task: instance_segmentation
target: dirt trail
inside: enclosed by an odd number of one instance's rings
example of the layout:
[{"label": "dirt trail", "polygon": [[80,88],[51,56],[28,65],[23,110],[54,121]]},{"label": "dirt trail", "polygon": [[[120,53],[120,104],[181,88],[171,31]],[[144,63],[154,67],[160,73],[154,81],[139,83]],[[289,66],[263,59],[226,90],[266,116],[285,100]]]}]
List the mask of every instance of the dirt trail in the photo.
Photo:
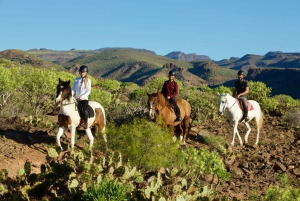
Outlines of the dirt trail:
[{"label": "dirt trail", "polygon": [[[222,183],[217,189],[221,194],[228,195],[244,201],[251,193],[263,194],[270,185],[278,185],[275,174],[286,173],[293,179],[300,181],[300,139],[294,139],[295,134],[293,130],[288,128],[285,123],[282,122],[280,117],[271,117],[267,116],[260,136],[260,145],[257,149],[252,147],[255,141],[256,133],[254,121],[251,126],[252,130],[250,134],[248,146],[240,147],[237,138],[233,148],[229,147],[224,162],[228,171],[231,173],[231,180],[227,182]],[[28,125],[20,125],[20,120],[12,118],[13,119],[0,119],[0,169],[7,169],[10,177],[15,177],[19,169],[23,167],[24,163],[28,160],[32,162],[33,168],[33,172],[39,173],[41,164],[47,162],[46,157],[48,147],[56,146],[55,135],[58,128],[34,130]],[[189,146],[201,148],[207,146],[200,141],[199,135],[205,140],[205,135],[217,135],[224,136],[228,144],[232,141],[232,126],[227,122],[220,122],[220,123],[207,126],[194,126],[191,130],[188,141]],[[238,126],[242,139],[244,136],[246,127],[242,124]],[[209,184],[212,178],[204,178],[203,184]]]}]

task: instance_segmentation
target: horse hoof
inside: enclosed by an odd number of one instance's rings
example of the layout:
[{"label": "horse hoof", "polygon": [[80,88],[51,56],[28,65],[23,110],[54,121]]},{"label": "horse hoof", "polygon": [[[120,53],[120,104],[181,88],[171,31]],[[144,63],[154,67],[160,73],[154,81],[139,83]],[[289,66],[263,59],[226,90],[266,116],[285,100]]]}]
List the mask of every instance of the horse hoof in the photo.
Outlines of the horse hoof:
[{"label": "horse hoof", "polygon": [[253,145],[254,148],[258,148],[258,145],[256,144]]}]

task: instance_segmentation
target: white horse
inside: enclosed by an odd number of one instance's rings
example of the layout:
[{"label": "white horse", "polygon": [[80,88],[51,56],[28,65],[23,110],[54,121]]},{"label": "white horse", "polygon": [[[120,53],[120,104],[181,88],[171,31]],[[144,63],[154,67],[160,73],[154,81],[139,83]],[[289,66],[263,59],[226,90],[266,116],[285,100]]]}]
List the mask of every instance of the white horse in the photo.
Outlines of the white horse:
[{"label": "white horse", "polygon": [[[59,128],[56,137],[57,142],[59,147],[63,150],[62,145],[61,147],[60,139],[66,129],[69,129],[71,134],[71,150],[73,150],[75,142],[75,135],[76,129],[80,122],[80,116],[77,109],[77,103],[76,99],[72,95],[70,84],[70,80],[65,82],[59,79],[59,83],[57,86],[57,92],[55,101],[58,105],[60,102],[60,109],[58,117]],[[89,104],[92,108],[94,112],[94,116],[89,118],[88,119],[88,128],[84,130],[88,136],[90,142],[89,145],[89,151],[92,151],[93,141],[94,143],[94,138],[91,132],[91,127],[95,125],[95,133],[97,134],[99,130],[103,135],[104,141],[107,142],[105,131],[106,123],[106,118],[104,109],[98,102],[90,101],[89,100]]]},{"label": "white horse", "polygon": [[[219,108],[218,110],[219,114],[223,114],[226,109],[227,109],[227,117],[231,124],[233,124],[234,129],[233,130],[233,138],[230,146],[234,146],[235,138],[236,133],[237,135],[241,146],[243,143],[237,128],[240,121],[243,115],[243,113],[240,107],[239,106],[238,100],[227,93],[225,94],[218,94],[219,98]],[[245,137],[245,144],[249,143],[248,142],[248,137],[251,130],[250,126],[248,122],[252,120],[253,119],[255,119],[257,128],[257,134],[256,141],[254,146],[256,147],[258,145],[259,139],[260,129],[262,128],[263,122],[263,114],[260,107],[259,103],[253,100],[248,100],[248,102],[250,102],[254,109],[253,110],[249,110],[248,113],[249,120],[247,123],[244,119],[242,122],[246,125],[247,129],[247,131]]]}]

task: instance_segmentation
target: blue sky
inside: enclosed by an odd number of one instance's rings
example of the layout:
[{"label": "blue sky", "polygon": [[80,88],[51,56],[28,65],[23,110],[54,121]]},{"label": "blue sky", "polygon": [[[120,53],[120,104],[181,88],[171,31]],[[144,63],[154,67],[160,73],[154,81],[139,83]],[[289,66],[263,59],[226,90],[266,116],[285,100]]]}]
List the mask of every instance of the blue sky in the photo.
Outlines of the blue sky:
[{"label": "blue sky", "polygon": [[69,50],[73,48],[80,50],[92,50],[107,47],[123,47],[142,48],[154,51],[159,55],[165,55],[173,51],[181,51],[187,54],[192,53],[209,56],[213,60],[227,59],[231,57],[241,57],[247,54],[254,54],[263,55],[270,51],[300,52],[300,1],[296,0],[275,1],[271,0],[211,0],[207,1],[195,0],[154,0],[150,1],[124,0],[89,0],[83,1],[71,0],[32,0],[28,1],[20,0],[0,0],[0,51],[8,49],[16,49],[27,50],[35,48],[46,48],[54,50]]}]

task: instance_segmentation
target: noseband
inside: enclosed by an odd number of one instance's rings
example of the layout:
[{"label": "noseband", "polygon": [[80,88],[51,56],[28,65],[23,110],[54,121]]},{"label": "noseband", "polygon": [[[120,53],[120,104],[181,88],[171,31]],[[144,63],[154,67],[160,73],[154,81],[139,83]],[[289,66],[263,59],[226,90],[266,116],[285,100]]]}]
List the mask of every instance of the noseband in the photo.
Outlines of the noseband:
[{"label": "noseband", "polygon": [[[226,108],[226,105],[228,104],[227,98],[224,105],[224,106],[222,110],[222,114],[225,110]],[[227,107],[229,109],[230,109],[234,106],[237,101],[236,98],[234,103],[231,107]]]}]

